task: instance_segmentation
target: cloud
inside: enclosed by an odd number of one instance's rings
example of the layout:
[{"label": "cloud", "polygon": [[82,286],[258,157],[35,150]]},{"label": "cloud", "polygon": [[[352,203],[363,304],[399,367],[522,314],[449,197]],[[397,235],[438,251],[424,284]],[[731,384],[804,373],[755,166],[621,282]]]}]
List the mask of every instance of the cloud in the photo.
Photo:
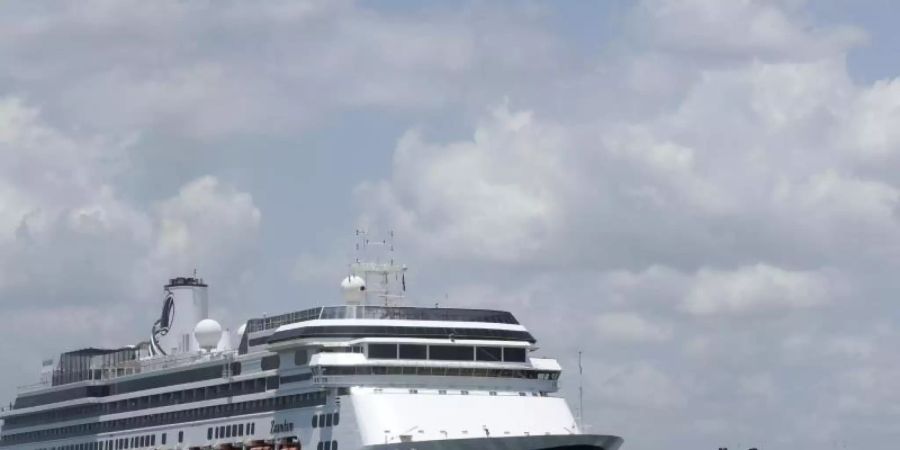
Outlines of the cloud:
[{"label": "cloud", "polygon": [[865,42],[867,35],[859,28],[846,26],[821,28],[802,20],[797,13],[796,1],[790,0],[755,1],[745,0],[722,2],[711,0],[649,0],[640,2],[632,17],[637,38],[653,49],[719,58],[765,58],[775,60],[821,57],[844,51],[851,47]]},{"label": "cloud", "polygon": [[639,315],[627,312],[601,314],[595,319],[594,328],[596,335],[602,339],[613,341],[654,342],[665,341],[671,338],[671,330],[661,325],[654,323]]},{"label": "cloud", "polygon": [[158,231],[151,257],[152,264],[164,266],[169,270],[185,272],[204,264],[215,268],[220,265],[224,267],[242,267],[241,259],[252,257],[253,243],[261,221],[261,214],[250,195],[224,183],[211,176],[204,176],[193,181],[181,188],[176,196],[160,203],[157,208]]},{"label": "cloud", "polygon": [[[0,24],[0,52],[9,84],[37,98],[57,115],[86,127],[142,132],[164,132],[203,141],[213,141],[246,134],[291,135],[296,130],[313,128],[341,111],[380,108],[387,111],[420,111],[494,94],[493,89],[525,67],[542,72],[551,71],[555,38],[521,22],[525,17],[487,7],[441,15],[423,9],[418,13],[388,15],[354,2],[268,2],[250,7],[236,3],[213,6],[173,2],[153,5],[131,0],[114,5],[94,0],[82,2],[78,8],[50,8],[10,5]],[[474,69],[481,71],[482,82],[465,89],[462,84]],[[53,82],[65,78],[64,85]]]},{"label": "cloud", "polygon": [[711,270],[703,270],[699,272],[683,303],[683,307],[686,312],[696,315],[737,315],[764,312],[776,312],[793,309],[815,307],[823,304],[829,300],[829,285],[826,277],[818,273],[790,271],[765,265],[759,264],[728,272]]},{"label": "cloud", "polygon": [[676,381],[657,367],[649,363],[639,362],[618,367],[607,367],[605,373],[610,374],[604,381],[596,386],[597,390],[596,395],[602,400],[616,405],[650,409],[665,409],[680,406],[686,399],[685,394]]},{"label": "cloud", "polygon": [[894,125],[900,115],[900,80],[880,80],[862,90],[859,95],[847,109],[844,115],[847,125],[841,128],[841,132],[838,137],[842,146],[857,159],[864,162],[878,162],[897,157],[900,147],[900,133]]},{"label": "cloud", "polygon": [[441,255],[454,258],[466,254],[497,261],[516,261],[536,256],[536,252],[545,247],[559,220],[557,189],[566,182],[567,174],[560,137],[551,126],[535,122],[528,112],[513,112],[502,106],[493,110],[488,121],[477,129],[471,141],[437,145],[426,143],[416,131],[405,134],[398,143],[394,158],[394,179],[389,183],[361,186],[358,197],[375,200],[368,205],[387,208],[396,224],[419,244]]}]

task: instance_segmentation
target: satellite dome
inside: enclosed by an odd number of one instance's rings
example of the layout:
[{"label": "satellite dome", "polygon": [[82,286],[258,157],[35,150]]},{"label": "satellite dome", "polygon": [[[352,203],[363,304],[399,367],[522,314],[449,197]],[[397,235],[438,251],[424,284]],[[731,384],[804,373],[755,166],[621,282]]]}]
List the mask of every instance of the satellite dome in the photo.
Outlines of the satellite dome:
[{"label": "satellite dome", "polygon": [[355,275],[350,275],[342,280],[341,287],[344,298],[348,303],[359,303],[363,301],[365,297],[365,290],[366,288],[364,279]]},{"label": "satellite dome", "polygon": [[194,327],[194,336],[198,343],[200,348],[208,351],[216,348],[221,338],[223,333],[221,325],[216,321],[212,319],[203,319]]}]

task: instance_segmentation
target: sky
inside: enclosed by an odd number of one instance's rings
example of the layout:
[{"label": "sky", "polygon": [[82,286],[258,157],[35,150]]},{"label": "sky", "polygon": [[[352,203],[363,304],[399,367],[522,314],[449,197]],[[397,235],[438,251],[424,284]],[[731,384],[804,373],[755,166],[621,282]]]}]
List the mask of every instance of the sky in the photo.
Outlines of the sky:
[{"label": "sky", "polygon": [[[558,358],[565,368],[562,392],[576,409],[579,382],[584,384],[586,429],[625,437],[625,448],[893,449],[900,438],[900,315],[896,309],[900,257],[900,6],[889,0],[663,0],[443,2],[383,1],[84,1],[63,3],[28,0],[0,2],[0,313],[8,319],[0,334],[0,402],[37,379],[42,359],[79,347],[125,345],[147,339],[167,278],[197,271],[210,285],[211,315],[233,330],[248,318],[340,302],[338,286],[353,255],[354,229],[395,233],[398,258],[410,265],[408,304],[511,309],[539,340],[539,355]],[[584,378],[577,376],[577,352],[583,351]]]}]

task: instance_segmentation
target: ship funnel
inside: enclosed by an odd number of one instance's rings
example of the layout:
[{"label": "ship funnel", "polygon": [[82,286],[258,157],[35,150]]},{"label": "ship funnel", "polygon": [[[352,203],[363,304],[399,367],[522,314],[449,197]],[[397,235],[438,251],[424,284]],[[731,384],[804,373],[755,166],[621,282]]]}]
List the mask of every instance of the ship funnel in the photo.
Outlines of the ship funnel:
[{"label": "ship funnel", "polygon": [[155,356],[194,352],[201,348],[194,335],[194,327],[202,320],[208,318],[208,305],[207,286],[202,279],[191,277],[172,278],[164,288],[164,298],[160,317],[153,326],[151,333],[151,353]]}]

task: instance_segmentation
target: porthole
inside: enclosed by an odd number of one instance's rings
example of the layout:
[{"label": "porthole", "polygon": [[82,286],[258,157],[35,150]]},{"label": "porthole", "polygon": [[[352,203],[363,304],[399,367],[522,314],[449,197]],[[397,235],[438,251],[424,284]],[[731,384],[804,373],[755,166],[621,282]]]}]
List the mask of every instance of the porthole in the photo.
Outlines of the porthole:
[{"label": "porthole", "polygon": [[318,417],[315,415],[313,415],[311,420],[311,424],[312,428],[317,428],[318,426]]}]

